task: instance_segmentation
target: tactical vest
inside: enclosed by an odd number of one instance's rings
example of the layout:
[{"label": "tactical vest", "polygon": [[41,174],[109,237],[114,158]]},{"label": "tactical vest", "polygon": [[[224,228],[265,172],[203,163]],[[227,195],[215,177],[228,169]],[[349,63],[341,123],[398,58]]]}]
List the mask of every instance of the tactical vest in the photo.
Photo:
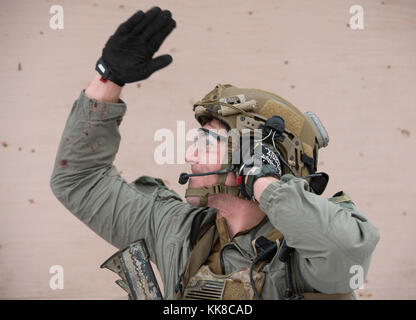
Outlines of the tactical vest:
[{"label": "tactical vest", "polygon": [[[256,289],[256,294],[260,296],[266,275],[260,271],[266,265],[267,261],[264,260],[252,265],[252,271],[248,267],[239,269],[227,275],[218,275],[213,273],[205,263],[207,261],[213,245],[218,237],[214,223],[206,232],[204,232],[195,244],[189,256],[183,272],[175,289],[176,294],[175,298],[189,300],[199,299],[218,300],[253,300],[255,296],[253,285]],[[273,230],[267,237],[268,240],[275,243],[277,248],[283,236],[279,231]]]},{"label": "tactical vest", "polygon": [[[197,215],[194,219],[192,226],[190,237],[191,245],[192,250],[185,265],[183,273],[180,276],[175,289],[175,299],[194,300],[199,299],[218,300],[222,299],[229,300],[251,300],[260,297],[265,278],[265,274],[261,272],[264,266],[271,261],[274,255],[265,259],[259,261],[252,265],[251,276],[249,268],[243,268],[235,271],[227,275],[218,275],[213,273],[205,263],[210,255],[213,245],[217,239],[218,235],[215,231],[216,228],[215,221],[211,221],[199,228],[202,217]],[[301,300],[351,300],[352,292],[341,294],[306,293],[297,293],[293,291],[293,287],[291,283],[291,271],[290,258],[293,253],[294,249],[287,246],[283,236],[277,229],[273,229],[266,237],[269,243],[275,243],[276,247],[275,254],[279,254],[279,259],[286,264],[286,294],[285,299],[290,300],[296,299]],[[347,207],[352,204],[351,200],[342,190],[329,199],[332,203],[344,203]],[[253,241],[253,248],[256,241],[257,239]]]}]

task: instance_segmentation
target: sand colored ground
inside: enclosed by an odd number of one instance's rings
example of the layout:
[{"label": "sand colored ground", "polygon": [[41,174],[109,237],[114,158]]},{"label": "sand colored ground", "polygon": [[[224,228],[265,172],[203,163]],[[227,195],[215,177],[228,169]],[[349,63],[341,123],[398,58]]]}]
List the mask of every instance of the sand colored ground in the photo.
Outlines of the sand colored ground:
[{"label": "sand colored ground", "polygon": [[[57,201],[50,190],[49,181],[59,140],[72,104],[94,75],[94,66],[105,42],[118,25],[139,9],[147,10],[155,4],[171,10],[178,26],[160,49],[160,53],[169,53],[175,58],[172,65],[143,82],[125,86],[122,96],[129,106],[121,127],[122,142],[115,164],[128,182],[143,174],[165,178],[169,186],[183,195],[185,188],[177,184],[178,174],[186,170],[186,165],[157,165],[152,156],[159,142],[153,140],[155,131],[164,127],[176,132],[177,120],[185,121],[187,129],[196,126],[191,110],[192,104],[219,83],[230,83],[242,87],[256,87],[278,93],[303,110],[317,112],[330,134],[330,145],[320,153],[320,169],[330,174],[330,182],[324,195],[328,197],[340,190],[346,191],[360,208],[379,229],[381,235],[364,288],[357,292],[360,299],[416,299],[415,208],[416,102],[416,2],[387,0],[327,1],[139,1],[128,0],[108,1],[17,1],[7,0],[0,3],[0,89],[0,299],[125,299],[125,293],[114,284],[115,275],[98,267],[116,249],[88,229]],[[364,30],[353,30],[347,26],[350,18],[349,7],[359,3],[364,9]],[[49,7],[59,3],[64,9],[64,30],[49,29]],[[49,268],[60,264],[64,269],[64,290],[51,290]]]}]

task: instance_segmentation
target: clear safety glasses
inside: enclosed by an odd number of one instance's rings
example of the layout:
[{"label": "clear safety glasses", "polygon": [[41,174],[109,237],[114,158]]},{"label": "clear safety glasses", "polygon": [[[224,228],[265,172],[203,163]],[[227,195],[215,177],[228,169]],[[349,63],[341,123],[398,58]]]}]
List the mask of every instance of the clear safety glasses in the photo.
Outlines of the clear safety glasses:
[{"label": "clear safety glasses", "polygon": [[197,148],[199,152],[206,153],[203,151],[208,151],[210,152],[218,150],[220,143],[224,143],[228,141],[228,137],[223,135],[226,134],[226,130],[222,129],[223,130],[210,130],[203,128],[199,128],[193,142],[192,147]]}]

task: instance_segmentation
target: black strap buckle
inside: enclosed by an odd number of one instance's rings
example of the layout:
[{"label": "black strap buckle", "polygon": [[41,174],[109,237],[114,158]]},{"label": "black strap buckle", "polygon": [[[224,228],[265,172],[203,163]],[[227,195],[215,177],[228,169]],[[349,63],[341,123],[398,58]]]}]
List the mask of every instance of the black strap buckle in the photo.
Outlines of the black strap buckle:
[{"label": "black strap buckle", "polygon": [[268,240],[265,236],[261,236],[255,240],[255,244],[256,254],[255,262],[266,260],[271,260],[274,255],[276,254],[277,250],[277,243],[274,241]]}]

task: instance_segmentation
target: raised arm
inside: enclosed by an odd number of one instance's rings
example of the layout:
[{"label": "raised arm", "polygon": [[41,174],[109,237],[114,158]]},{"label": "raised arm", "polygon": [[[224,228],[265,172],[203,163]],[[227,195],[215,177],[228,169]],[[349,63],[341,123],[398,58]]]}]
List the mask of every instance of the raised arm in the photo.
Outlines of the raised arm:
[{"label": "raised arm", "polygon": [[[100,74],[93,79],[86,90],[82,90],[69,115],[59,146],[50,183],[51,188],[55,196],[67,209],[99,235],[118,248],[122,248],[138,238],[145,238],[153,261],[157,263],[167,254],[167,246],[172,242],[168,238],[173,236],[177,237],[182,227],[186,228],[186,223],[193,215],[186,216],[194,210],[187,204],[182,202],[178,195],[164,186],[161,181],[148,177],[143,177],[130,184],[121,178],[113,164],[120,142],[119,126],[126,111],[126,104],[119,97],[123,84],[146,79],[153,72],[166,66],[173,60],[169,55],[153,58],[154,53],[166,37],[176,25],[169,11],[163,11],[158,8],[153,8],[146,13],[139,11],[119,27],[114,35],[109,39],[97,64]],[[162,274],[167,272],[163,265],[158,266]]]}]

